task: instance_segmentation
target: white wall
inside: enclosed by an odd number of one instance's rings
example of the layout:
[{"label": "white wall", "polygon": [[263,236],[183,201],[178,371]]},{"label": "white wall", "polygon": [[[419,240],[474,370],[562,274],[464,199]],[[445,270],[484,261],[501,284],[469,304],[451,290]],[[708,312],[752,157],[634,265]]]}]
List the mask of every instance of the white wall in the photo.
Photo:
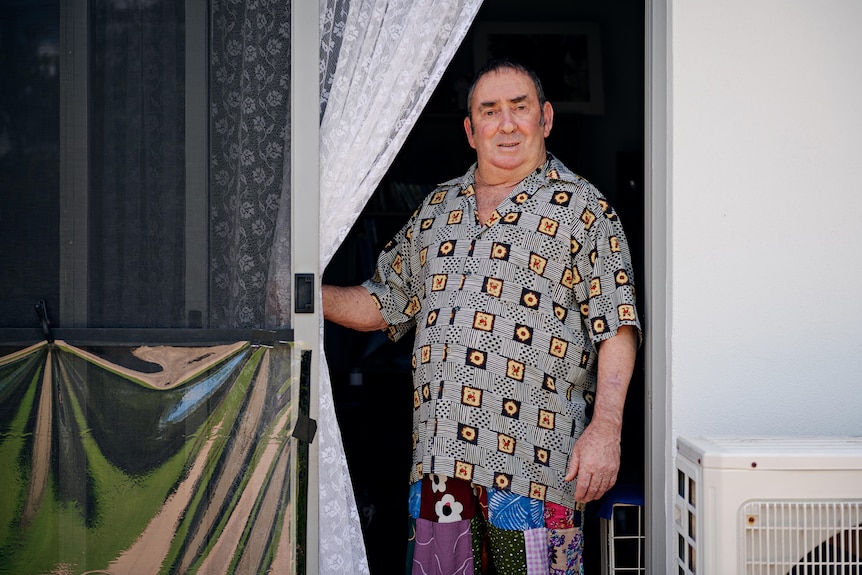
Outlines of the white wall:
[{"label": "white wall", "polygon": [[671,114],[671,278],[672,414],[674,435],[719,434],[862,434],[862,161],[862,3],[858,0],[670,0],[672,66],[670,84]]}]

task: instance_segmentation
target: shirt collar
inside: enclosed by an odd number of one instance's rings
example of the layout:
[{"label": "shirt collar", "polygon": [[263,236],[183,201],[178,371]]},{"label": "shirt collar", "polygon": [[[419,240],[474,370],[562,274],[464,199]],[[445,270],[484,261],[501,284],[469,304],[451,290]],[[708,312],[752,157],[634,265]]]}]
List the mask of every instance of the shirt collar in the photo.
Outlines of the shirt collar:
[{"label": "shirt collar", "polygon": [[[573,183],[577,182],[580,178],[570,170],[551,153],[547,153],[546,161],[527,177],[534,176],[540,178],[546,185],[554,180],[558,180]],[[475,175],[478,165],[477,163],[473,163],[466,173],[460,177],[438,184],[441,186],[457,186],[464,190],[475,183]]]}]

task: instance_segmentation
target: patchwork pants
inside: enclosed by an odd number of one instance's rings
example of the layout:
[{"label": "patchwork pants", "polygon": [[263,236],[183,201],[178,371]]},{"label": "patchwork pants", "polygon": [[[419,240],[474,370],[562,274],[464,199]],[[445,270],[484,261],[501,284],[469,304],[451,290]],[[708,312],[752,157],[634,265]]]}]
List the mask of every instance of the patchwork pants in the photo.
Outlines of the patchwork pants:
[{"label": "patchwork pants", "polygon": [[476,486],[462,480],[429,474],[410,487],[410,526],[406,573],[414,575],[583,575],[583,559],[582,512],[565,507],[491,488]]}]

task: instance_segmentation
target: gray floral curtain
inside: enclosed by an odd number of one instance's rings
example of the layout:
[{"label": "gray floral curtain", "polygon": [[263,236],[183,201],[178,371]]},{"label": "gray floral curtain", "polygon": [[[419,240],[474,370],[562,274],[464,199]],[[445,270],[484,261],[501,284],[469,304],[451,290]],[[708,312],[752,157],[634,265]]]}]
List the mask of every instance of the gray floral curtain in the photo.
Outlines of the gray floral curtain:
[{"label": "gray floral curtain", "polygon": [[[212,1],[211,77],[210,288],[210,326],[217,328],[254,328],[285,327],[270,324],[267,318],[266,301],[269,267],[277,218],[289,217],[289,178],[285,158],[289,158],[290,1],[259,0],[251,2]],[[282,246],[278,257],[289,257],[289,246]]]}]

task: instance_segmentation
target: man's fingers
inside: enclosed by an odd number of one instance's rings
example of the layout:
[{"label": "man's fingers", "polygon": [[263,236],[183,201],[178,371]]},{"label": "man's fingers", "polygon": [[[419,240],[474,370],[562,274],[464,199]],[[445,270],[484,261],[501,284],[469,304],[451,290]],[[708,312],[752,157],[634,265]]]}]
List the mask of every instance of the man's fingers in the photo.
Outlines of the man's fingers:
[{"label": "man's fingers", "polygon": [[576,452],[573,451],[569,462],[568,471],[564,479],[566,482],[574,480],[577,477],[579,469],[579,458]]},{"label": "man's fingers", "polygon": [[616,482],[616,476],[588,475],[590,476],[579,477],[575,494],[575,500],[581,503],[588,503],[600,499]]}]

